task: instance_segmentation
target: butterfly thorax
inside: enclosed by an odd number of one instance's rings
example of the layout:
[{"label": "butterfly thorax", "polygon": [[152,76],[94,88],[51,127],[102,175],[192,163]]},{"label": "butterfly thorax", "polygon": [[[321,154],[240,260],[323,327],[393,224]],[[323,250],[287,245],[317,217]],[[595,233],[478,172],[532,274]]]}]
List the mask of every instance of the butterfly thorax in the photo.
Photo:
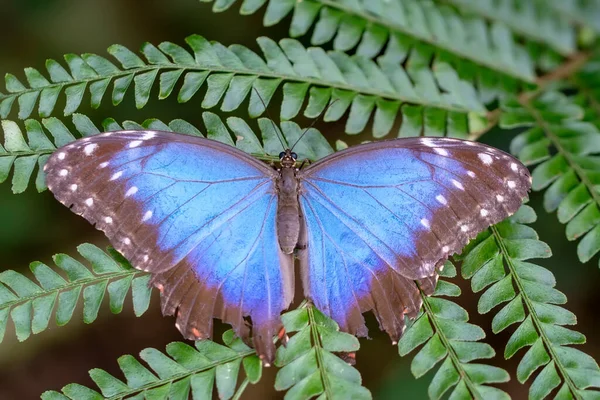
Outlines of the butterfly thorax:
[{"label": "butterfly thorax", "polygon": [[280,154],[280,161],[281,167],[279,171],[279,177],[277,181],[277,188],[279,195],[277,214],[277,234],[280,247],[285,254],[292,254],[298,242],[300,227],[300,219],[298,195],[298,180],[296,174],[296,161],[297,155],[288,149]]}]

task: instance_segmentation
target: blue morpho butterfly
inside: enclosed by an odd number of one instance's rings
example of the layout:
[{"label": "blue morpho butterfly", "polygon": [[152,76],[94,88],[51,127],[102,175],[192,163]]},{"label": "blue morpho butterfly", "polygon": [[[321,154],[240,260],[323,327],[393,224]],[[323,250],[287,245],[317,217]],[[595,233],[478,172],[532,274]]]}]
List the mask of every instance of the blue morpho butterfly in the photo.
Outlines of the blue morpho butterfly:
[{"label": "blue morpho butterfly", "polygon": [[152,273],[152,283],[161,291],[163,315],[177,315],[177,327],[187,339],[199,339],[211,337],[213,317],[231,324],[240,337],[251,340],[266,365],[274,359],[273,337],[281,330],[280,313],[290,305],[294,292],[294,252],[299,261],[304,293],[321,311],[335,320],[342,330],[361,337],[367,333],[362,313],[371,310],[395,343],[403,333],[405,316],[414,317],[422,304],[415,280],[419,280],[423,291],[432,293],[436,280],[436,268],[484,229],[517,211],[532,184],[527,168],[509,154],[483,144],[448,138],[404,138],[358,145],[330,155],[304,168],[296,167],[296,154],[289,149],[281,153],[278,170],[229,145],[203,138],[159,131],[117,131],[81,139],[54,152],[45,166],[48,186],[58,200],[105,232],[113,245],[138,269]]}]

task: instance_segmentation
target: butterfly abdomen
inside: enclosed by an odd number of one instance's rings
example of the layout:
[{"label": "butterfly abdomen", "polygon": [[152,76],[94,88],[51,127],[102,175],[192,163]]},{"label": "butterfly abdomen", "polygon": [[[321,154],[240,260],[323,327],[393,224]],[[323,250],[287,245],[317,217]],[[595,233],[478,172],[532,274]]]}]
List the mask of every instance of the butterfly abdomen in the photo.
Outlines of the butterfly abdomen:
[{"label": "butterfly abdomen", "polygon": [[298,242],[300,227],[300,220],[298,196],[298,182],[293,168],[282,168],[277,184],[279,196],[276,225],[277,223],[277,232],[279,244],[282,251],[287,254],[292,254]]}]

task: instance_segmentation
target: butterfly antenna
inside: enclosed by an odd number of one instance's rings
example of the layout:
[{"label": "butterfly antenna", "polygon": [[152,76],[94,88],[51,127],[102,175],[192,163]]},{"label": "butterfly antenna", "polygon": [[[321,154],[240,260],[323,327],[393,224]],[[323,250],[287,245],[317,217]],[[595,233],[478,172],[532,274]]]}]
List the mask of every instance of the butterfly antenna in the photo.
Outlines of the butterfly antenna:
[{"label": "butterfly antenna", "polygon": [[322,110],[319,114],[312,122],[309,126],[309,127],[305,128],[303,132],[300,136],[295,142],[291,148],[291,151],[298,144],[303,137],[320,119],[324,114],[327,111],[336,103],[339,99],[334,99],[328,106]]},{"label": "butterfly antenna", "polygon": [[268,118],[271,122],[275,131],[275,133],[281,144],[283,150],[284,150],[288,149],[282,138],[280,135],[280,131],[277,127],[272,118],[266,105],[266,104],[259,93],[256,88],[253,87],[254,92],[255,92],[262,104],[266,113]]}]

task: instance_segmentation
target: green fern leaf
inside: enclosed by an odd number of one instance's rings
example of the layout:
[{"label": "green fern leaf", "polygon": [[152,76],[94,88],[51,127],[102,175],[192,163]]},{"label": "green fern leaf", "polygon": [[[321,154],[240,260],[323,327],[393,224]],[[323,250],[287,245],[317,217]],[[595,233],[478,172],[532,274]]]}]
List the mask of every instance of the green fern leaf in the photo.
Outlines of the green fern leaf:
[{"label": "green fern leaf", "polygon": [[600,33],[600,3],[596,0],[586,0],[582,1],[572,0],[552,0],[548,2],[555,11],[562,14],[570,21],[583,27],[588,27],[594,30],[595,32]]},{"label": "green fern leaf", "polygon": [[[93,369],[88,373],[101,392],[76,384],[71,384],[62,388],[62,393],[47,390],[41,397],[45,400],[65,399],[82,400],[137,398],[185,400],[191,396],[195,399],[211,399],[216,385],[218,397],[224,400],[239,396],[248,383],[257,383],[262,375],[262,364],[254,350],[246,345],[229,330],[223,334],[224,346],[208,340],[196,342],[194,348],[182,342],[173,342],[166,346],[166,354],[156,349],[148,348],[141,351],[139,357],[146,363],[147,367],[130,354],[119,358],[118,363],[125,380],[119,379],[100,369]],[[236,392],[239,368],[244,370],[246,377]]]},{"label": "green fern leaf", "polygon": [[511,358],[522,348],[528,348],[517,368],[517,378],[522,383],[528,380],[537,369],[542,371],[535,377],[530,387],[529,395],[531,399],[542,399],[548,396],[553,389],[561,385],[562,398],[572,398],[583,399],[598,394],[586,389],[600,387],[600,368],[590,356],[566,345],[585,343],[585,336],[563,326],[576,324],[576,316],[558,305],[566,303],[566,296],[554,288],[555,282],[553,274],[545,268],[527,261],[534,258],[548,258],[551,254],[549,247],[538,239],[537,233],[525,224],[534,222],[536,218],[535,212],[529,206],[523,206],[517,214],[484,232],[470,244],[463,254],[462,276],[470,279],[474,291],[483,291],[478,304],[479,312],[486,313],[498,306],[504,304],[493,318],[492,329],[497,334],[513,324],[519,324],[505,346],[505,358]]},{"label": "green fern leaf", "polygon": [[[177,96],[179,102],[188,102],[204,84],[208,87],[201,104],[205,109],[220,105],[220,109],[227,112],[237,110],[249,96],[249,114],[253,117],[261,115],[265,108],[260,98],[268,105],[278,87],[282,87],[283,101],[280,116],[285,120],[297,117],[307,97],[308,103],[303,115],[314,118],[326,109],[325,120],[338,121],[348,110],[347,133],[357,134],[365,129],[374,111],[374,137],[383,137],[390,132],[399,114],[411,113],[411,128],[400,130],[400,135],[417,135],[421,133],[467,137],[469,115],[483,115],[485,110],[473,86],[460,78],[455,70],[445,61],[436,59],[430,68],[428,50],[416,47],[411,51],[405,71],[391,49],[377,63],[359,55],[351,57],[341,52],[326,52],[319,48],[305,48],[294,39],[284,39],[277,43],[265,37],[257,39],[265,58],[240,45],[227,47],[195,35],[185,39],[193,53],[175,44],[164,42],[157,47],[147,44],[141,49],[146,61],[122,46],[111,46],[108,52],[120,62],[120,68],[101,56],[87,54],[81,57],[73,55],[66,56],[70,74],[55,61],[48,64],[49,81],[37,72],[28,89],[12,75],[6,75],[6,86],[9,94],[0,94],[0,117],[7,118],[16,98],[19,108],[19,118],[28,118],[37,103],[39,115],[48,116],[54,111],[57,96],[64,91],[67,98],[65,116],[79,109],[86,89],[90,92],[92,107],[97,108],[107,91],[109,83],[113,81],[112,102],[119,105],[132,85],[137,108],[144,107],[148,102],[152,87],[159,81],[159,98],[165,98],[172,94],[178,81],[184,79]],[[418,105],[412,108],[407,103]]]},{"label": "green fern leaf", "polygon": [[65,274],[66,278],[55,270],[40,262],[30,263],[30,269],[35,277],[35,281],[13,270],[6,270],[0,273],[0,341],[3,339],[8,320],[12,318],[19,341],[25,341],[32,333],[37,334],[47,329],[53,310],[56,309],[56,323],[60,326],[67,324],[71,319],[79,299],[83,297],[83,321],[91,324],[96,318],[106,292],[108,292],[111,312],[118,313],[122,311],[125,298],[131,286],[135,314],[140,316],[148,309],[150,299],[149,274],[134,270],[123,258],[116,255],[109,255],[92,244],[81,244],[77,249],[80,255],[90,263],[91,269],[66,254],[56,254],[54,259],[59,271]]},{"label": "green fern leaf", "polygon": [[287,313],[281,316],[287,333],[295,332],[287,344],[278,348],[275,363],[280,369],[277,374],[275,384],[275,390],[287,390],[286,397],[295,399],[317,397],[331,399],[372,399],[371,394],[367,389],[361,386],[361,377],[357,370],[338,357],[333,353],[352,353],[358,350],[359,343],[357,338],[349,334],[339,331],[337,324],[309,304],[296,310]]},{"label": "green fern leaf", "polygon": [[[509,381],[509,375],[505,370],[485,364],[472,363],[472,361],[491,358],[496,354],[488,344],[479,341],[485,337],[484,331],[479,327],[468,322],[468,312],[455,303],[440,296],[459,296],[461,292],[459,287],[445,280],[439,280],[433,296],[429,297],[422,292],[423,305],[421,313],[400,339],[398,346],[400,355],[404,356],[423,344],[411,363],[411,370],[414,376],[418,378],[424,375],[438,364],[441,363],[429,386],[428,392],[430,399],[441,399],[447,391],[451,390],[450,398],[470,398],[483,399],[489,396],[498,399],[509,399],[508,394],[501,390],[487,385]],[[452,263],[447,262],[440,273],[442,277],[456,277],[456,269]]]},{"label": "green fern leaf", "polygon": [[[263,19],[265,27],[277,24],[293,11],[289,34],[293,37],[303,36],[314,26],[311,43],[315,45],[322,45],[332,40],[335,50],[347,51],[355,48],[358,55],[370,58],[377,56],[386,46],[384,58],[394,58],[397,65],[412,51],[419,47],[427,47],[427,53],[434,53],[459,69],[464,70],[475,64],[513,79],[533,82],[535,76],[532,61],[525,48],[516,41],[507,27],[501,23],[495,23],[490,26],[483,19],[464,15],[447,6],[430,1],[414,0],[372,0],[367,2],[318,0],[291,1],[269,0]],[[246,1],[242,3],[240,13],[245,14],[255,13],[266,1]],[[232,6],[236,1],[214,1],[213,11],[220,12]],[[534,31],[534,25],[527,21]],[[200,0],[207,3],[212,0]]]},{"label": "green fern leaf", "polygon": [[475,13],[487,19],[500,22],[504,24],[517,34],[529,39],[549,46],[563,55],[568,56],[576,51],[576,33],[574,27],[565,20],[562,14],[549,7],[542,1],[528,1],[524,2],[481,0],[445,0],[463,11]]},{"label": "green fern leaf", "polygon": [[[504,127],[527,126],[531,128],[517,136],[512,142],[511,151],[527,164],[539,164],[532,173],[534,190],[547,189],[544,195],[544,207],[549,212],[557,211],[559,222],[567,224],[567,238],[572,241],[581,238],[577,252],[580,260],[585,263],[600,251],[600,193],[597,188],[600,183],[600,159],[596,154],[600,153],[600,130],[590,122],[581,121],[585,111],[572,100],[557,92],[545,92],[540,96],[524,104],[513,101],[506,102],[504,106],[505,113],[500,121]],[[556,154],[551,155],[551,149],[556,150]]]}]

